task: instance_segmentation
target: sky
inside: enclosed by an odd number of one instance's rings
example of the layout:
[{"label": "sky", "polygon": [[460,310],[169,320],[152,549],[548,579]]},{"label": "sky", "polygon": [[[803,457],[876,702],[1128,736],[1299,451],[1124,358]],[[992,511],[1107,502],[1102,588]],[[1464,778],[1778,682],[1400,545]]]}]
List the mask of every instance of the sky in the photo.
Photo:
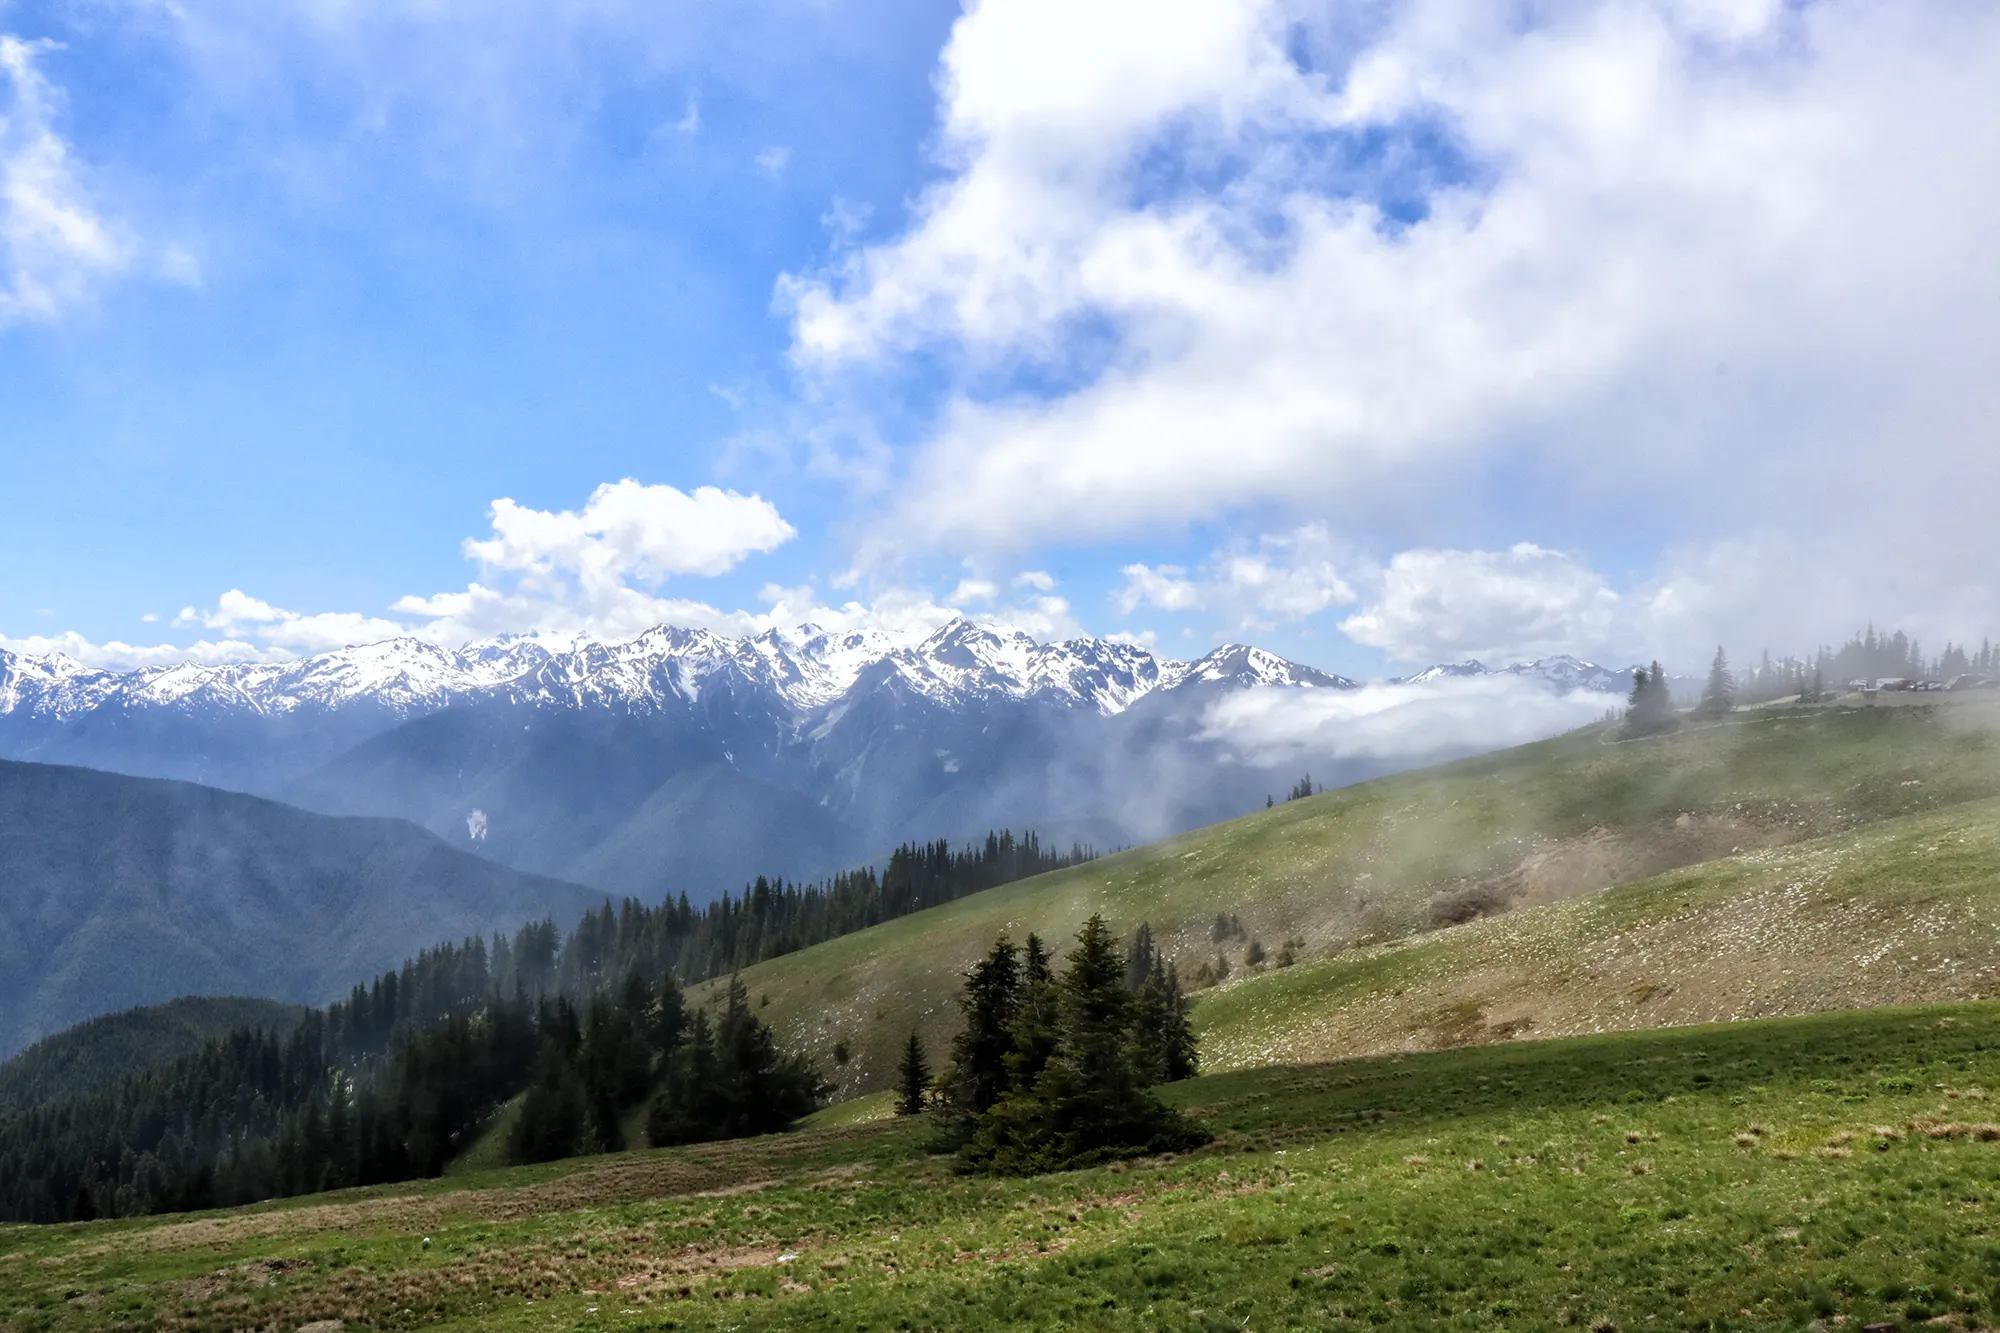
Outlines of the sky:
[{"label": "sky", "polygon": [[1565,652],[1608,663],[1808,650],[1874,621],[1938,646],[2000,632],[2000,268],[1990,252],[2000,229],[2000,8],[1977,0],[972,0],[738,0],[0,0],[0,647],[115,666],[293,656],[406,633],[454,644],[510,633],[625,639],[663,621],[740,634],[799,623],[912,630],[961,613],[1052,636],[1123,635],[1180,658],[1239,640],[1360,678],[1475,656],[1494,666]]}]

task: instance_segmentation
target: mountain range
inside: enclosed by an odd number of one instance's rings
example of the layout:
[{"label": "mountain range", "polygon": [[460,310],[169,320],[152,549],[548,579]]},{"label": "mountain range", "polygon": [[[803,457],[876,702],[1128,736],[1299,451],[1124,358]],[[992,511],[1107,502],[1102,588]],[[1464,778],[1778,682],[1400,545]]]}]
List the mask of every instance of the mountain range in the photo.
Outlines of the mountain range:
[{"label": "mountain range", "polygon": [[[115,673],[59,656],[0,655],[0,756],[180,779],[281,799],[322,813],[408,817],[462,848],[519,868],[647,898],[681,890],[705,900],[760,873],[810,877],[877,856],[902,839],[969,836],[994,825],[1035,826],[1047,839],[1113,845],[1146,840],[1244,812],[1296,778],[1235,756],[1202,726],[1218,696],[1252,687],[1352,691],[1358,683],[1244,645],[1226,645],[1194,661],[1166,660],[1132,643],[1084,637],[1044,644],[1021,632],[957,620],[928,633],[830,632],[810,625],[743,638],[663,626],[626,643],[556,646],[505,638],[453,650],[405,638],[279,663],[167,666]],[[1561,657],[1510,670],[1561,689],[1624,689],[1628,674]],[[1400,765],[1381,759],[1316,766],[1323,782],[1353,781]],[[1476,662],[1411,677],[1485,673]]]}]

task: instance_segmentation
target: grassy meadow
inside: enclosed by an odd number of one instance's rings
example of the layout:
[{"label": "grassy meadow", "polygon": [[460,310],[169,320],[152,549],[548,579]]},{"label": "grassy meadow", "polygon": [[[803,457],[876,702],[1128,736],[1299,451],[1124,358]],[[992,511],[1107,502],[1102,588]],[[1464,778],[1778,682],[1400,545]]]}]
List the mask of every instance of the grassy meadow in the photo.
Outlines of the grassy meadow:
[{"label": "grassy meadow", "polygon": [[[2000,796],[2000,704],[1985,700],[1916,708],[1769,710],[1659,738],[1626,742],[1602,726],[1509,751],[1330,791],[1068,870],[1019,882],[759,965],[742,974],[784,1042],[819,1059],[847,1098],[889,1087],[902,1041],[914,1029],[939,1051],[957,1025],[952,999],[962,972],[1002,931],[1063,944],[1093,911],[1124,933],[1145,919],[1185,979],[1220,953],[1233,963],[1230,981],[1205,995],[1199,1016],[1213,1068],[1274,1059],[1313,1059],[1497,1035],[1524,1018],[1538,1034],[1973,995],[1971,973],[1888,984],[1908,959],[1896,953],[1868,976],[1851,975],[1872,930],[1919,930],[1899,915],[1921,897],[1922,875],[1906,875],[1878,921],[1850,903],[1846,923],[1823,915],[1824,939],[1782,932],[1791,878],[1820,893],[1812,856],[1792,875],[1782,849],[1813,842],[1828,847],[1882,822],[1949,811]],[[1619,930],[1614,912],[1675,914],[1675,894],[1705,903],[1703,919],[1651,959],[1609,960],[1599,973],[1535,963],[1533,948],[1571,948],[1562,931]],[[1380,979],[1432,964],[1395,954],[1412,941],[1433,941],[1440,967],[1465,969],[1463,982],[1372,998],[1368,1013],[1347,1013]],[[1714,868],[1549,924],[1528,925],[1544,907],[1713,861]],[[1905,849],[1867,844],[1829,892],[1867,897]],[[1757,997],[1739,1003],[1733,976],[1794,949],[1798,960],[1784,986],[1756,971]],[[1273,956],[1294,939],[1298,977],[1247,973],[1242,960],[1252,939]],[[1525,932],[1519,978],[1570,990],[1574,1002],[1516,985],[1503,957],[1517,940],[1501,923]],[[1238,916],[1245,935],[1217,944],[1210,926],[1218,911]],[[1991,806],[1969,814],[1963,833],[1984,850]],[[1764,895],[1732,914],[1720,900],[1749,887]],[[1707,979],[1685,985],[1666,973],[1693,960]],[[1989,868],[1960,864],[1961,886],[1975,891]],[[1439,929],[1472,914],[1473,927]]]},{"label": "grassy meadow", "polygon": [[1206,1076],[1166,1091],[1217,1131],[1216,1144],[1194,1155],[1024,1180],[962,1178],[926,1151],[921,1123],[860,1117],[763,1140],[598,1158],[195,1216],[0,1230],[0,1321],[17,1330],[176,1329],[845,1329],[1802,1328],[1944,1320],[1949,1327],[1986,1327],[2000,1311],[2000,1243],[1992,1213],[2000,1180],[2000,1005],[1979,1002],[1518,1043]]}]

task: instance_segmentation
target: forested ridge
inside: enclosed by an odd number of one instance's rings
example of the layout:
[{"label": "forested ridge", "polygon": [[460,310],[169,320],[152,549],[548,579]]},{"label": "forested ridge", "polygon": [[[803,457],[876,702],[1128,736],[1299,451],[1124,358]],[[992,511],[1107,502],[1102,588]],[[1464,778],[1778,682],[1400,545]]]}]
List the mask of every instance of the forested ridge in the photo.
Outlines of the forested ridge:
[{"label": "forested ridge", "polygon": [[813,1108],[826,1090],[816,1069],[782,1052],[734,982],[715,1015],[687,1008],[680,988],[838,935],[1089,857],[1089,851],[1045,852],[1034,834],[997,833],[956,852],[943,841],[899,847],[880,874],[866,867],[809,887],[764,879],[699,910],[683,897],[653,908],[632,899],[589,912],[567,935],[547,919],[507,935],[433,947],[305,1018],[287,1035],[245,1026],[163,1066],[78,1097],[48,1102],[0,1120],[0,1217],[31,1222],[200,1208],[438,1174],[509,1099],[526,1094],[508,1147],[515,1160],[544,1160],[623,1147],[622,1120],[644,1102],[649,1140],[670,1144],[777,1130]]}]

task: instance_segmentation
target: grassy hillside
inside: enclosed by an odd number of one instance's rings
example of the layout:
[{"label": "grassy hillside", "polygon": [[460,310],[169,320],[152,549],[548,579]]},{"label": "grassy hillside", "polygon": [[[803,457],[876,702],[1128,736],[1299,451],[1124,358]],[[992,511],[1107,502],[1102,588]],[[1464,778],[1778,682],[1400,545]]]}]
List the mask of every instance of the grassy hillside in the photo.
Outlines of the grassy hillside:
[{"label": "grassy hillside", "polygon": [[2000,1304],[2000,1256],[1989,1214],[2000,1184],[2000,1004],[1967,1004],[1534,1042],[1209,1076],[1168,1090],[1219,1133],[1201,1154],[1026,1180],[961,1178],[922,1151],[923,1126],[895,1118],[694,1149],[637,1153],[195,1216],[0,1230],[0,1285],[12,1329],[48,1333],[141,1327],[172,1329],[967,1329],[1674,1328],[1848,1327],[1949,1317],[1949,1327],[1989,1327]]},{"label": "grassy hillside", "polygon": [[240,1027],[257,1027],[284,1032],[292,1030],[304,1013],[303,1007],[250,997],[185,997],[159,1005],[136,1008],[93,1019],[36,1043],[0,1065],[0,1116],[45,1101],[83,1095],[136,1073],[168,1063],[200,1047],[204,1042]]},{"label": "grassy hillside", "polygon": [[[1262,1058],[1254,1035],[1278,1013],[1247,1021],[1276,979],[1242,982],[1244,954],[1253,939],[1274,956],[1288,938],[1297,940],[1299,986],[1321,986],[1331,1005],[1396,968],[1378,948],[1467,919],[1500,917],[1733,854],[1754,878],[1758,853],[2000,796],[2000,706],[1987,701],[1934,707],[1761,713],[1657,739],[1623,743],[1599,727],[1528,747],[1325,793],[1127,853],[999,889],[760,965],[743,976],[784,1038],[819,1057],[850,1096],[888,1086],[900,1042],[914,1027],[939,1051],[957,1024],[951,1001],[961,970],[1003,930],[1063,942],[1095,910],[1122,932],[1147,919],[1184,976],[1223,953],[1236,969],[1231,983],[1204,1000],[1200,1016],[1224,1065]],[[1497,974],[1465,994],[1429,1000],[1437,1014],[1404,1013],[1379,1034],[1337,1024],[1289,1049],[1301,1057],[1423,1043],[1455,1025],[1470,1039],[1517,1016],[1485,1004],[1475,1022],[1454,1008],[1499,992]],[[1641,1023],[1727,1016],[1699,987],[1652,995],[1649,1011],[1630,1001],[1629,988],[1672,983],[1663,965],[1625,981],[1615,1012]],[[1867,984],[1841,976],[1817,999],[1804,979],[1765,990],[1753,1013],[1874,1002]],[[1574,1031],[1587,1004],[1523,1015],[1549,1031]],[[1245,937],[1216,943],[1210,928],[1218,911],[1239,916]],[[1933,975],[1921,986],[1882,993],[1907,998],[1959,994]],[[1788,906],[1769,895],[1737,922]],[[1308,1007],[1288,1030],[1304,1031],[1323,1011]],[[1315,966],[1336,958],[1361,971],[1323,973]],[[836,1069],[832,1050],[843,1040],[854,1058]]]}]

